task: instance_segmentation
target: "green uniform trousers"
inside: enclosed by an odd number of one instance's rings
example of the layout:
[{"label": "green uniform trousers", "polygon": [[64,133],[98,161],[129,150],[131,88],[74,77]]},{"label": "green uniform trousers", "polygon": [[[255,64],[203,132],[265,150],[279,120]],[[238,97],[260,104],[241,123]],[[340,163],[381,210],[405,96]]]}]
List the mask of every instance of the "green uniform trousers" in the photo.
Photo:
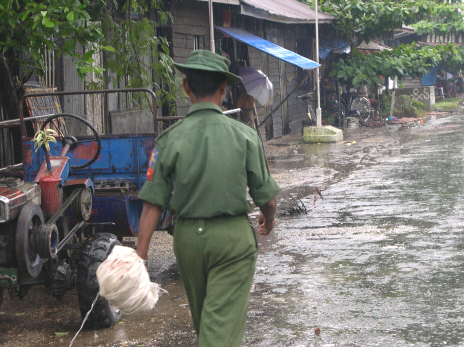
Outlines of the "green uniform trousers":
[{"label": "green uniform trousers", "polygon": [[220,217],[208,219],[177,219],[174,230],[174,249],[179,273],[187,294],[194,326],[198,336],[199,347],[231,347],[240,346],[244,334],[250,291],[255,270],[257,251],[257,246],[254,231],[246,214],[233,217]]}]

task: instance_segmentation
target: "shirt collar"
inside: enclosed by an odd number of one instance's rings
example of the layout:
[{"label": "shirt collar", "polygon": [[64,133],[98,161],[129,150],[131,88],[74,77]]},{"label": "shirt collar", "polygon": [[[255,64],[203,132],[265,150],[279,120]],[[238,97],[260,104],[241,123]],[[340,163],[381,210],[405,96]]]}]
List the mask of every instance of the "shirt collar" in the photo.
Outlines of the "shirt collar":
[{"label": "shirt collar", "polygon": [[206,102],[200,102],[202,103],[197,103],[192,105],[189,110],[186,116],[187,117],[192,114],[198,111],[213,110],[221,114],[223,114],[223,113],[220,107],[212,103]]}]

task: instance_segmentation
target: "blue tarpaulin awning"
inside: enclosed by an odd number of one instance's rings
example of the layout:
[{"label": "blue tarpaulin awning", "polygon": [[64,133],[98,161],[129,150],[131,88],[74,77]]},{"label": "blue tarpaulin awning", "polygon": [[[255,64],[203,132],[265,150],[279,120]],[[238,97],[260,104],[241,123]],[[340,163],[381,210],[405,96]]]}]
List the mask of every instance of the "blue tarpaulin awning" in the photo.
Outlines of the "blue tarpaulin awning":
[{"label": "blue tarpaulin awning", "polygon": [[431,70],[427,74],[422,76],[422,86],[433,86],[437,84],[437,67],[435,66],[433,66]]},{"label": "blue tarpaulin awning", "polygon": [[332,52],[339,54],[348,53],[352,50],[347,42],[339,41],[334,41],[326,39],[322,39],[319,39],[319,55],[320,59],[326,59],[331,50]]},{"label": "blue tarpaulin awning", "polygon": [[324,60],[325,59],[326,59],[329,54],[331,50],[330,48],[320,47],[319,48],[319,58]]},{"label": "blue tarpaulin awning", "polygon": [[227,27],[215,27],[220,31],[242,42],[259,50],[275,57],[298,67],[304,70],[310,70],[321,66],[321,65],[311,60],[268,41],[239,28]]}]

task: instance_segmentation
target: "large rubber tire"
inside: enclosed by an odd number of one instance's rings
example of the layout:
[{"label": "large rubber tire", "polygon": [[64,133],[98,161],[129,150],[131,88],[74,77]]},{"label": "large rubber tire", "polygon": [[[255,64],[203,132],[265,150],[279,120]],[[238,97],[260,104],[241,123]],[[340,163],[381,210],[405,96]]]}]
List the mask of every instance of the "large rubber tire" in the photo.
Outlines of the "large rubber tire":
[{"label": "large rubber tire", "polygon": [[18,267],[22,275],[29,278],[36,278],[40,274],[44,262],[38,254],[36,238],[40,227],[44,222],[44,217],[43,212],[40,206],[29,201],[21,210],[18,220],[16,231],[16,254]]},{"label": "large rubber tire", "polygon": [[[90,237],[84,242],[78,266],[78,274],[77,285],[79,306],[83,320],[90,309],[93,302],[96,296],[99,291],[99,287],[96,275],[97,269],[100,265],[108,256],[111,252],[114,246],[120,244],[115,235],[108,233],[100,233]],[[96,329],[109,327],[117,323],[121,319],[121,314],[119,310],[112,308],[108,301],[102,297],[99,297],[85,324],[86,327]]]}]

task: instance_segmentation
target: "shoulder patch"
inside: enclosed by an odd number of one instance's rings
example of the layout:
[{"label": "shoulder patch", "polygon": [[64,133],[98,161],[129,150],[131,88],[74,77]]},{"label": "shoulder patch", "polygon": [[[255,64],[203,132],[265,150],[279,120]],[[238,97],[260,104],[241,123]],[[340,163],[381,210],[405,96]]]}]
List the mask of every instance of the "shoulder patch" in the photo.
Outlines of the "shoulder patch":
[{"label": "shoulder patch", "polygon": [[154,165],[158,157],[159,153],[158,149],[156,148],[153,149],[148,166],[149,168],[153,168]]},{"label": "shoulder patch", "polygon": [[154,170],[151,168],[150,167],[147,171],[146,180],[152,182],[153,178],[153,174]]},{"label": "shoulder patch", "polygon": [[155,164],[159,154],[159,152],[157,148],[154,148],[153,152],[152,152],[148,166],[147,175],[146,177],[147,181],[152,181],[153,177],[154,169]]}]

